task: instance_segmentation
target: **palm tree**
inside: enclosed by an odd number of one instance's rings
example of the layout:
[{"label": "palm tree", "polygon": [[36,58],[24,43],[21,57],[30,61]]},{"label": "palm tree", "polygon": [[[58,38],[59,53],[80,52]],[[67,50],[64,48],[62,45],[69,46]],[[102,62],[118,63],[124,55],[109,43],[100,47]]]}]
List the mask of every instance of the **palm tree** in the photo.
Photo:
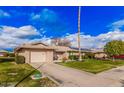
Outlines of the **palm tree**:
[{"label": "palm tree", "polygon": [[81,6],[79,6],[78,13],[78,47],[79,57],[79,61],[81,61],[81,54],[80,41],[80,23],[81,11]]}]

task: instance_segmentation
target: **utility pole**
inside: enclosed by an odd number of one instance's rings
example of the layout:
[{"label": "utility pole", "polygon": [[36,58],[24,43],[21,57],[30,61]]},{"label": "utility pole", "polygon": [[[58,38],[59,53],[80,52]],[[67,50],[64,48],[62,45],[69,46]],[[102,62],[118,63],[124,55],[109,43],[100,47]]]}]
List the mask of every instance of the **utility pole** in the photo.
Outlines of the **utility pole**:
[{"label": "utility pole", "polygon": [[78,13],[78,47],[79,57],[79,61],[81,61],[81,53],[80,40],[80,24],[81,12],[81,6],[79,6]]}]

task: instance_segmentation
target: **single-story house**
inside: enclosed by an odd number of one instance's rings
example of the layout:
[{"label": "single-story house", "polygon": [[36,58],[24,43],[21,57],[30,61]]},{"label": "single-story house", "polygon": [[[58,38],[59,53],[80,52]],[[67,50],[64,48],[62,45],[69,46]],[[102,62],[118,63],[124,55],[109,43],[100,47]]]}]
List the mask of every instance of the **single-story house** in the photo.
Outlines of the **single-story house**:
[{"label": "single-story house", "polygon": [[107,58],[107,54],[104,52],[99,52],[95,53],[95,58],[102,59],[100,58],[105,58],[103,59]]},{"label": "single-story house", "polygon": [[4,50],[0,50],[0,57],[6,57],[8,53],[8,51]]},{"label": "single-story house", "polygon": [[53,46],[54,50],[55,48],[54,54],[55,60],[62,60],[64,58],[68,59],[69,55],[69,51],[73,51],[74,50],[70,48],[65,46]]},{"label": "single-story house", "polygon": [[48,62],[50,63],[56,61],[54,60],[58,60],[58,61],[63,59],[65,56],[67,59],[69,54],[68,51],[74,50],[68,47],[62,46],[49,46],[45,44],[41,43],[31,43],[29,44],[24,44],[16,48],[15,49],[15,54],[21,55],[25,57],[25,62],[28,63],[43,62]]},{"label": "single-story house", "polygon": [[107,54],[102,50],[104,49],[95,49],[90,52],[94,53],[94,57],[99,59],[103,58],[107,58],[108,57]]},{"label": "single-story house", "polygon": [[[20,47],[15,48],[15,54],[21,55],[25,57],[25,62],[28,63],[44,62],[52,63],[53,62],[59,62],[63,60],[63,58],[64,58],[68,59],[69,55],[78,55],[78,51],[79,50],[68,47],[64,46],[51,46],[41,43],[28,43],[30,44],[25,44],[18,46]],[[105,54],[103,50],[102,51],[98,50],[100,51],[96,50],[98,51],[94,50],[96,51],[92,50],[94,51],[90,51],[91,52],[95,54],[95,58],[103,58],[108,56]],[[81,53],[81,55],[85,55],[86,52],[89,52],[88,50],[84,51],[84,49]]]},{"label": "single-story house", "polygon": [[54,48],[51,47],[42,43],[31,43],[29,44],[24,44],[20,46],[15,49],[15,54],[21,55],[25,57],[25,62],[28,63],[44,62],[53,62],[53,56]]}]

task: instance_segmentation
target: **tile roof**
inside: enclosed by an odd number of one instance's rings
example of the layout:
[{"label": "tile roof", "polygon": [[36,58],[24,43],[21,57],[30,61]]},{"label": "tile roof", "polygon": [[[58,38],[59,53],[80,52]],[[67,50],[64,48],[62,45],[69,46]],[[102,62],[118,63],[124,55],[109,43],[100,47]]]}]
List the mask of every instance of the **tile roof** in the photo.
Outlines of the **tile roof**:
[{"label": "tile roof", "polygon": [[17,51],[22,48],[37,49],[53,49],[53,48],[45,44],[41,43],[28,43],[30,44],[25,44],[21,45],[14,50]]}]

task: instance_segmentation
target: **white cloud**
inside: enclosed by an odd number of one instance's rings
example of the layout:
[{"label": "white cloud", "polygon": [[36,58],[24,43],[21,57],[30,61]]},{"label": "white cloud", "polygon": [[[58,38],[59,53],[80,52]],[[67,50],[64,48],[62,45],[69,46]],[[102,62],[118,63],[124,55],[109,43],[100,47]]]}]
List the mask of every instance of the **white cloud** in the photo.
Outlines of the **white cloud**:
[{"label": "white cloud", "polygon": [[31,19],[34,20],[40,19],[41,15],[40,14],[36,14],[32,13],[31,15]]},{"label": "white cloud", "polygon": [[10,14],[0,9],[0,17],[10,17]]},{"label": "white cloud", "polygon": [[[123,40],[124,42],[124,31],[120,28],[124,26],[124,19],[123,19],[115,22],[114,22],[110,25],[108,26],[111,28],[109,32],[108,30],[108,33],[105,33],[97,35],[98,36],[84,35],[85,34],[81,33],[80,37],[81,35],[81,47],[84,48],[103,48],[106,43],[113,40]],[[64,37],[67,38],[72,42],[72,46],[77,47],[78,46],[77,39],[77,33],[73,34],[71,34]]]},{"label": "white cloud", "polygon": [[[81,34],[81,47],[84,48],[103,48],[106,43],[112,40],[124,40],[124,32],[119,30],[115,30],[117,31],[108,32],[108,33],[101,34],[97,36],[94,36]],[[65,37],[65,38],[69,39],[72,43],[73,48],[74,47],[77,47],[78,46],[77,39],[77,33],[75,34],[71,34]]]},{"label": "white cloud", "polygon": [[20,37],[25,37],[33,35],[38,35],[39,34],[37,30],[33,27],[29,25],[27,26],[19,27],[19,28],[8,26],[2,26],[2,30],[1,34],[4,35],[10,35],[10,36],[19,38]]},{"label": "white cloud", "polygon": [[49,37],[43,37],[39,39],[33,39],[29,41],[29,43],[34,42],[41,42],[45,44],[51,45],[51,38]]},{"label": "white cloud", "polygon": [[[36,28],[30,25],[26,26],[24,26],[17,28],[18,27],[5,26],[1,26],[0,29],[0,48],[13,48],[19,45],[24,43],[37,42],[43,42],[47,44],[50,44],[51,40],[51,37],[48,37],[44,36],[45,31],[46,32],[42,27],[38,32]],[[83,33],[81,33],[81,48],[103,48],[106,43],[112,40],[124,40],[124,31],[123,31],[119,28],[124,26],[124,20],[120,20],[122,21],[119,21],[112,23],[111,28],[115,28],[114,29],[109,31],[109,32],[97,35],[97,36],[86,35]],[[73,47],[77,47],[78,46],[77,41],[77,35],[78,37],[77,33],[73,34],[71,34],[67,33],[65,37],[62,38],[66,38],[70,40],[72,44]],[[28,37],[33,37],[34,36],[34,37],[35,38],[31,39]],[[35,37],[36,36],[39,36],[40,38]],[[42,32],[40,35],[39,31]]]},{"label": "white cloud", "polygon": [[[24,43],[31,42],[31,39],[28,38],[31,36],[40,36],[40,33],[36,30],[37,29],[32,26],[28,25],[29,26],[23,26],[18,28],[14,27],[6,26],[2,26],[0,30],[0,48],[13,48],[19,45]],[[36,40],[35,39],[33,40],[32,41],[32,42]],[[39,41],[41,40],[40,38]]]},{"label": "white cloud", "polygon": [[[0,30],[0,48],[13,48],[19,45],[24,43],[37,42],[42,42],[48,44],[52,43],[51,42],[51,37],[47,37],[40,34],[37,30],[37,29],[32,26],[28,25],[30,26],[23,26],[18,28],[14,27],[6,26],[2,26]],[[124,32],[119,30],[114,30],[116,31],[111,31],[107,33],[101,34],[97,36],[85,35],[82,33],[81,34],[81,47],[84,48],[103,48],[105,44],[109,41],[114,40],[124,40]],[[77,33],[73,34],[68,34],[64,37],[62,38],[66,38],[70,40],[72,44],[73,47],[77,47]],[[34,37],[36,38],[34,39],[28,39],[30,38],[27,38],[31,36],[41,36],[41,38]]]},{"label": "white cloud", "polygon": [[117,30],[124,26],[124,19],[120,20],[119,20],[115,22],[114,22],[110,25],[108,26],[112,28],[112,30],[115,29],[113,30]]},{"label": "white cloud", "polygon": [[39,13],[36,14],[34,13],[31,14],[31,18],[32,22],[34,19],[36,22],[36,20],[44,22],[56,22],[57,20],[57,14],[53,11],[46,8],[44,9]]}]

